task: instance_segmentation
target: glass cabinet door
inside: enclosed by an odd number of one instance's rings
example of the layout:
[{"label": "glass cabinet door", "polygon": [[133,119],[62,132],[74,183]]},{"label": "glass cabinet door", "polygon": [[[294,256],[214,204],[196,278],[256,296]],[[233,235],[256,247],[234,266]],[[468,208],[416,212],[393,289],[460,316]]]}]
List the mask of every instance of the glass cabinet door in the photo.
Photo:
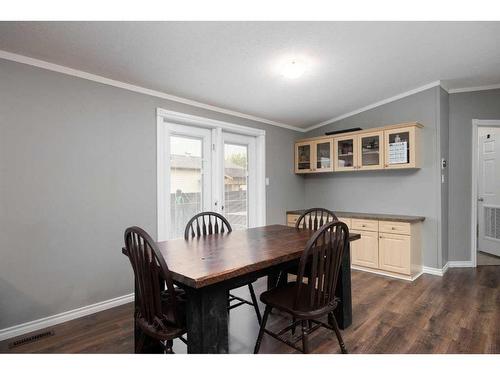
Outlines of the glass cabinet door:
[{"label": "glass cabinet door", "polygon": [[295,146],[295,172],[298,173],[310,172],[312,169],[312,145],[311,141],[306,143],[297,143]]},{"label": "glass cabinet door", "polygon": [[333,169],[332,157],[333,151],[333,141],[331,139],[327,140],[319,141],[315,142],[315,163],[314,170],[315,172],[328,171],[332,171]]},{"label": "glass cabinet door", "polygon": [[359,169],[379,169],[383,168],[383,160],[384,156],[383,151],[383,132],[376,132],[372,133],[368,133],[359,135]]},{"label": "glass cabinet door", "polygon": [[335,139],[335,164],[334,168],[336,171],[351,170],[355,169],[357,160],[356,156],[357,152],[356,153],[357,137],[355,136],[348,137],[341,137]]},{"label": "glass cabinet door", "polygon": [[415,128],[404,128],[402,129],[397,129],[385,131],[386,150],[385,155],[386,155],[385,168],[404,168],[415,167]]}]

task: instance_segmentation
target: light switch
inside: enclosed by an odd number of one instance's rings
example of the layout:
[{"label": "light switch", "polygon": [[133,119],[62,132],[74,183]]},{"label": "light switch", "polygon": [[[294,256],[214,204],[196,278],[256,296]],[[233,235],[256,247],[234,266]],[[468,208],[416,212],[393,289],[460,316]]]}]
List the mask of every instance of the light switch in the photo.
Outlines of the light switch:
[{"label": "light switch", "polygon": [[265,180],[265,185],[268,186],[269,186],[270,182],[270,181],[269,177],[266,177]]}]

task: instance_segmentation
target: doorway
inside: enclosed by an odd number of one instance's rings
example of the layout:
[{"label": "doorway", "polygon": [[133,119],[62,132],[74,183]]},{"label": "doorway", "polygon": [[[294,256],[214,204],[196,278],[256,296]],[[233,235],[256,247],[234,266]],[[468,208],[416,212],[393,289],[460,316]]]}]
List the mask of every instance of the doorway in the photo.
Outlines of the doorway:
[{"label": "doorway", "polygon": [[264,154],[265,140],[263,131],[168,111],[158,109],[158,240],[165,240],[183,237],[186,223],[197,213],[204,211],[214,211],[226,216],[234,231],[265,224],[265,189]]},{"label": "doorway", "polygon": [[500,265],[500,120],[473,120],[474,135],[473,162],[473,225],[475,229],[473,236],[473,263],[478,266],[485,265]]}]

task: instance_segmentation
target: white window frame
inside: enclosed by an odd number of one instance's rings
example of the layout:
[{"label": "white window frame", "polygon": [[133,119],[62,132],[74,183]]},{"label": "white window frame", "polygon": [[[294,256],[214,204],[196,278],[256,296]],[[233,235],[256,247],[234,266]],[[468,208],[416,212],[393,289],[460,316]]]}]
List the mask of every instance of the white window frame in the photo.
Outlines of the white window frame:
[{"label": "white window frame", "polygon": [[[256,139],[256,171],[255,192],[257,201],[255,226],[266,226],[266,190],[265,157],[265,130],[248,127],[192,115],[166,110],[162,108],[157,108],[157,225],[158,241],[163,241],[167,239],[167,229],[168,222],[167,211],[169,203],[165,197],[165,188],[170,192],[169,165],[168,140],[169,126],[184,125],[212,129],[212,147],[223,147],[222,131],[233,133],[252,136]],[[215,176],[212,188],[216,198],[222,195],[220,180]],[[213,173],[222,170],[221,157],[212,159]],[[217,210],[217,200],[212,203],[212,210]]]}]

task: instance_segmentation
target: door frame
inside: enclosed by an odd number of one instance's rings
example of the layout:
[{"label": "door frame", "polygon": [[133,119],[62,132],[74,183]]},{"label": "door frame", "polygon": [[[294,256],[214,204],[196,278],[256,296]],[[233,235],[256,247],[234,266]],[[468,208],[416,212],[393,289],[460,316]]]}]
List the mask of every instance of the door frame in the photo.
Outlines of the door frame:
[{"label": "door frame", "polygon": [[472,157],[471,189],[472,193],[471,200],[471,226],[470,230],[471,238],[471,259],[472,267],[477,267],[477,227],[478,223],[477,210],[478,206],[477,201],[477,185],[479,153],[478,127],[500,127],[500,120],[486,120],[472,119],[472,152],[471,159]]},{"label": "door frame", "polygon": [[[212,130],[212,151],[220,144],[223,148],[222,137],[223,131],[256,137],[256,185],[255,183],[257,201],[255,226],[262,226],[266,225],[266,184],[265,153],[265,130],[248,127],[211,119],[168,110],[158,107],[156,111],[157,117],[157,228],[157,237],[158,241],[163,241],[167,239],[167,234],[166,227],[168,218],[166,214],[168,202],[166,202],[165,195],[161,193],[169,186],[169,180],[168,172],[169,161],[167,155],[168,146],[166,140],[167,140],[169,123],[172,124],[184,125],[205,128]],[[217,193],[217,174],[219,170],[221,161],[216,157],[212,157],[213,172],[216,178],[212,178],[213,182],[214,196],[219,197]],[[216,204],[212,201],[212,209],[215,209]]]}]

